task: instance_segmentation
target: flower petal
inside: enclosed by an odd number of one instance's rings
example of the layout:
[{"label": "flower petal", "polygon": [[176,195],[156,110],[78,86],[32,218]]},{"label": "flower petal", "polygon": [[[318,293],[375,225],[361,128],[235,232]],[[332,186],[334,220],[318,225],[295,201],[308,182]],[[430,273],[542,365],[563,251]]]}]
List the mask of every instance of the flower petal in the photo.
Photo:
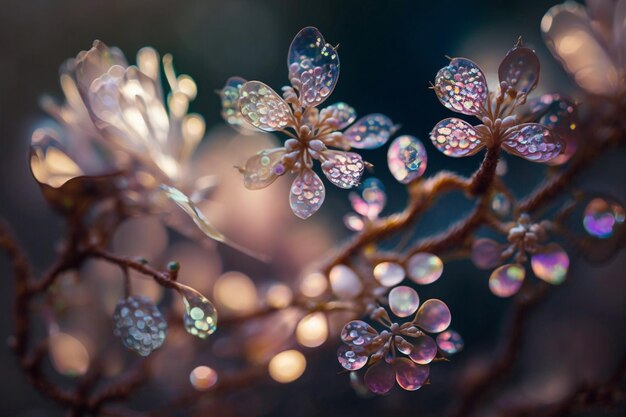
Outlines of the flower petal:
[{"label": "flower petal", "polygon": [[399,385],[399,386],[408,391],[414,391],[422,387],[429,377],[429,366],[421,365],[414,362],[406,358],[396,358],[394,362],[395,378]]},{"label": "flower petal", "polygon": [[445,303],[437,299],[429,299],[421,306],[416,315],[414,322],[417,326],[430,333],[437,333],[446,329],[449,325],[451,321],[451,314],[449,309]]},{"label": "flower petal", "polygon": [[493,271],[489,279],[489,288],[493,294],[499,297],[510,297],[519,291],[525,277],[525,270],[523,266],[519,264],[507,264],[502,266],[501,266]]},{"label": "flower petal", "polygon": [[370,219],[375,219],[385,207],[386,203],[386,197],[385,188],[382,182],[376,178],[368,178],[361,184],[356,192],[350,193],[349,198],[352,207],[357,213]]},{"label": "flower petal", "polygon": [[435,80],[435,91],[441,103],[446,107],[457,112],[469,115],[477,115],[481,114],[483,106],[487,99],[488,95],[487,83],[484,75],[480,68],[472,61],[464,58],[453,58],[449,65],[441,69],[437,74]]},{"label": "flower petal", "polygon": [[238,103],[241,113],[245,121],[256,127],[265,131],[273,131],[280,130],[292,124],[292,114],[291,109],[287,103],[273,90],[262,82],[254,81],[245,82],[241,87],[240,96]]},{"label": "flower petal", "polygon": [[535,88],[539,80],[540,68],[540,63],[538,57],[532,49],[522,46],[517,46],[509,51],[501,63],[498,70],[499,82],[505,82],[518,93],[527,94]]},{"label": "flower petal", "polygon": [[546,44],[556,58],[560,60],[563,66],[580,86],[591,93],[610,96],[621,93],[619,69],[607,51],[600,43],[591,25],[591,20],[584,6],[573,2],[567,2],[553,7],[544,16],[541,23],[541,28]]},{"label": "flower petal", "polygon": [[449,118],[441,121],[434,127],[430,134],[430,139],[438,150],[448,156],[455,157],[461,157],[473,155],[483,148],[484,144],[481,141],[477,131],[468,123],[460,119],[454,118]]},{"label": "flower petal", "polygon": [[295,215],[303,219],[306,219],[315,213],[320,208],[324,201],[325,195],[325,188],[319,176],[313,171],[309,169],[305,169],[292,183],[290,194],[290,206]]},{"label": "flower petal", "polygon": [[416,338],[413,344],[414,346],[412,351],[409,356],[412,361],[418,364],[425,365],[430,363],[436,357],[437,353],[437,345],[431,337],[427,335],[423,335]]},{"label": "flower petal", "polygon": [[33,175],[39,183],[46,184],[54,188],[58,188],[71,179],[85,175],[83,171],[68,154],[57,138],[56,130],[48,129],[38,129],[33,132],[31,148],[30,167]]},{"label": "flower petal", "polygon": [[281,159],[285,152],[285,148],[276,148],[263,150],[258,153],[247,160],[244,167],[239,169],[244,176],[244,184],[246,188],[253,190],[261,189],[266,187],[273,183],[277,178],[286,172],[285,166],[281,163]]},{"label": "flower petal", "polygon": [[418,294],[413,288],[406,286],[398,286],[391,290],[388,295],[389,307],[394,314],[399,317],[408,317],[416,312],[420,302]]},{"label": "flower petal", "polygon": [[289,79],[293,87],[299,91],[299,100],[304,107],[317,106],[329,97],[336,85],[339,74],[339,57],[334,47],[326,43],[321,33],[315,27],[305,27],[294,38],[289,49],[288,60]]},{"label": "flower petal", "polygon": [[338,102],[327,107],[322,110],[320,117],[325,113],[329,113],[331,118],[335,122],[333,125],[334,129],[339,130],[343,129],[355,121],[357,116],[356,111],[354,108],[347,104],[342,102]]},{"label": "flower petal", "polygon": [[321,166],[324,173],[330,182],[341,188],[347,189],[357,186],[359,183],[365,167],[362,158],[359,154],[351,152],[335,151],[324,151],[323,155],[326,159]]},{"label": "flower petal", "polygon": [[368,357],[364,349],[359,347],[353,346],[341,345],[338,349],[337,354],[338,360],[342,367],[348,370],[353,371],[363,368],[367,363]]},{"label": "flower petal", "polygon": [[398,137],[393,141],[388,149],[387,156],[388,167],[395,179],[404,184],[407,184],[422,176],[426,169],[427,163],[427,157],[426,150],[421,141],[415,137],[408,135],[404,135]]},{"label": "flower petal", "polygon": [[394,369],[384,361],[380,360],[369,368],[365,374],[364,381],[367,386],[373,393],[380,394],[384,394],[388,392],[393,388],[395,381]]},{"label": "flower petal", "polygon": [[354,320],[347,323],[343,328],[340,336],[342,341],[347,344],[353,346],[367,348],[371,346],[373,339],[379,334],[376,330],[366,322],[359,320]]},{"label": "flower petal", "polygon": [[526,123],[516,127],[514,131],[507,136],[503,143],[503,147],[509,152],[533,162],[546,162],[555,158],[560,154],[564,147],[562,139],[553,133],[551,130],[540,124],[534,123]]},{"label": "flower petal", "polygon": [[471,254],[471,259],[475,266],[480,269],[492,269],[499,265],[501,261],[501,255],[503,248],[499,243],[492,239],[488,238],[481,238],[475,240],[472,245]]},{"label": "flower petal", "polygon": [[561,284],[566,278],[570,262],[567,254],[559,244],[551,243],[545,247],[542,251],[533,255],[531,259],[531,266],[534,273],[537,277],[551,284]]},{"label": "flower petal", "polygon": [[74,71],[78,87],[83,93],[87,93],[93,81],[104,74],[108,72],[111,67],[116,65],[125,68],[129,65],[122,51],[115,47],[109,47],[99,40],[95,40],[91,49],[87,51],[81,51],[73,61],[69,64],[74,67]]},{"label": "flower petal", "polygon": [[232,77],[227,80],[225,85],[219,92],[222,106],[221,115],[226,122],[233,126],[240,128],[245,132],[246,129],[250,129],[255,130],[254,126],[250,125],[243,116],[240,111],[238,102],[240,97],[240,92],[241,88],[246,82],[246,80],[240,77]]},{"label": "flower petal", "polygon": [[371,114],[360,119],[353,125],[345,131],[343,137],[352,147],[359,149],[373,149],[378,148],[385,144],[397,129],[397,128],[387,116],[380,114]]}]

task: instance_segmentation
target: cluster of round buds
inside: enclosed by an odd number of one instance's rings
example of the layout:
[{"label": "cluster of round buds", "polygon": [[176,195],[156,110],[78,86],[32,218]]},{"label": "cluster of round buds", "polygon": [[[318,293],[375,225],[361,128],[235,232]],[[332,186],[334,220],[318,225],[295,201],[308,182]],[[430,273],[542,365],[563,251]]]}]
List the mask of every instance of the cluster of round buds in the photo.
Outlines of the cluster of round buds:
[{"label": "cluster of round buds", "polygon": [[156,306],[147,298],[141,296],[133,296],[120,300],[117,304],[113,316],[114,328],[113,333],[122,339],[124,346],[142,356],[148,356],[153,351],[158,348],[164,343],[167,332],[167,324],[163,316]]},{"label": "cluster of round buds", "polygon": [[341,333],[341,338],[344,343],[338,350],[338,361],[346,370],[355,371],[368,366],[364,379],[365,384],[370,391],[379,394],[386,394],[396,383],[405,390],[413,391],[418,389],[428,382],[431,362],[443,358],[444,353],[453,354],[462,348],[462,341],[457,332],[449,331],[439,336],[436,341],[426,333],[434,334],[442,332],[447,329],[451,321],[450,311],[444,302],[436,299],[427,300],[420,306],[419,296],[415,290],[406,286],[399,286],[390,291],[388,297],[390,311],[399,318],[405,318],[415,314],[412,320],[401,324],[393,321],[384,307],[372,307],[370,314],[371,319],[385,328],[380,333],[366,322],[359,320],[352,321],[346,324]]},{"label": "cluster of round buds", "polygon": [[[518,292],[525,278],[526,270],[523,264],[527,262],[530,254],[531,269],[537,277],[551,284],[561,284],[566,277],[569,266],[569,257],[562,247],[555,243],[545,243],[551,226],[550,222],[533,223],[527,214],[522,214],[517,221],[510,228],[508,234],[508,243],[501,244],[492,239],[482,238],[475,240],[472,247],[472,260],[477,267],[483,269],[494,269],[489,279],[489,285],[491,292],[500,297],[509,297]],[[512,257],[514,262],[502,265],[502,262]]]}]

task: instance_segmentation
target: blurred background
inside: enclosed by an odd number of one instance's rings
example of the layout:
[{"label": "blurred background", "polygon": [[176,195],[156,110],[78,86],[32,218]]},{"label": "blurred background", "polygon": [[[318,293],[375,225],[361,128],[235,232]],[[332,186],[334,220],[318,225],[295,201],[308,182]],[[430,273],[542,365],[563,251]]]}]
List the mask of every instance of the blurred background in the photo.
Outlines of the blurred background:
[{"label": "blurred background", "polygon": [[[450,159],[436,151],[426,139],[434,123],[450,115],[427,87],[449,56],[464,56],[477,62],[489,76],[495,74],[500,60],[520,36],[538,52],[543,67],[537,94],[555,91],[577,94],[572,84],[542,43],[539,26],[543,13],[556,2],[547,0],[473,1],[336,1],[94,0],[3,0],[0,15],[0,38],[3,44],[0,71],[0,214],[6,218],[38,267],[43,268],[52,260],[54,244],[63,231],[63,222],[46,205],[28,169],[28,147],[33,129],[48,122],[37,101],[44,93],[62,101],[57,68],[66,59],[90,47],[94,38],[121,49],[132,63],[137,49],[150,45],[162,53],[172,53],[177,71],[194,77],[200,93],[190,108],[206,117],[208,131],[199,162],[211,167],[207,172],[220,173],[222,187],[213,198],[218,207],[249,204],[250,198],[265,202],[258,207],[260,221],[250,227],[272,226],[261,235],[272,239],[273,249],[312,246],[305,251],[287,252],[279,267],[233,264],[230,250],[218,247],[224,265],[208,265],[220,271],[242,270],[258,283],[270,275],[289,284],[304,266],[350,235],[342,226],[341,217],[350,210],[346,192],[331,187],[322,210],[307,223],[294,219],[289,212],[286,180],[281,181],[280,192],[265,190],[252,197],[227,169],[251,154],[250,146],[222,125],[219,99],[215,93],[231,75],[260,80],[277,89],[287,83],[286,53],[292,38],[303,26],[317,26],[331,44],[340,44],[341,77],[330,101],[346,101],[361,115],[380,111],[402,126],[400,134],[412,134],[423,140],[429,155],[427,176],[445,168],[468,175],[478,165],[481,157]],[[510,301],[493,298],[487,287],[487,272],[474,269],[468,260],[447,263],[443,279],[420,290],[421,299],[436,297],[447,301],[453,315],[453,327],[465,337],[466,348],[450,363],[431,366],[432,384],[413,394],[396,389],[386,397],[361,399],[352,391],[334,356],[339,340],[331,339],[319,349],[307,351],[310,365],[302,378],[289,386],[269,382],[257,392],[258,406],[251,412],[234,401],[228,415],[333,416],[438,415],[450,401],[455,381],[468,365],[478,366],[493,350]],[[592,265],[572,254],[571,277],[542,304],[532,320],[522,360],[512,379],[502,387],[498,398],[532,401],[557,399],[581,382],[604,378],[625,351],[624,329],[626,288],[626,256],[622,252],[601,265]],[[62,415],[29,386],[17,368],[11,352],[0,346],[0,416]],[[610,155],[592,167],[580,185],[583,189],[609,193],[619,200],[626,201],[624,153]],[[471,207],[460,194],[447,197],[417,225],[415,236],[425,236],[443,228]],[[386,169],[386,151],[363,151],[364,157],[375,165],[375,175],[386,184],[389,202],[385,214],[403,209],[407,194]],[[505,178],[520,197],[542,181],[544,169],[518,158],[507,158],[509,173]],[[5,257],[0,257],[0,340],[9,336],[11,278]],[[161,392],[155,388],[142,394],[144,404]],[[214,209],[213,219],[239,215]],[[259,248],[263,239],[246,243]],[[189,384],[185,377],[175,384]]]}]

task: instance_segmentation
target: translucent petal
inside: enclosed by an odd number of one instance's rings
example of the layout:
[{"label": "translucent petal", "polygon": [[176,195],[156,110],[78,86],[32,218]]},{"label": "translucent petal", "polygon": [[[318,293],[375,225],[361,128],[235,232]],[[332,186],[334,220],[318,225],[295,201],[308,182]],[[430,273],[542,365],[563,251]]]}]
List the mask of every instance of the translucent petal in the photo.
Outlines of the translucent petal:
[{"label": "translucent petal", "polygon": [[344,225],[350,230],[355,231],[362,231],[365,226],[365,224],[362,217],[354,213],[347,213],[343,218]]},{"label": "translucent petal", "polygon": [[399,286],[394,288],[390,291],[388,296],[389,306],[392,312],[399,317],[407,317],[416,312],[419,305],[419,296],[415,290],[406,286]]},{"label": "translucent petal", "polygon": [[489,288],[493,294],[499,297],[510,297],[519,291],[525,277],[525,270],[523,266],[519,264],[507,264],[502,266],[501,266],[493,271],[489,279]]},{"label": "translucent petal", "polygon": [[336,85],[339,75],[339,57],[334,47],[326,43],[321,33],[315,27],[306,27],[299,32],[292,41],[289,51],[288,60],[289,79],[293,87],[299,91],[299,98],[302,105],[306,107],[318,105],[329,97]]},{"label": "translucent petal", "polygon": [[399,386],[408,391],[415,391],[422,387],[429,377],[429,367],[415,363],[409,359],[403,358],[396,358],[394,362],[395,376]]},{"label": "translucent petal", "polygon": [[187,332],[201,339],[205,339],[217,330],[217,313],[213,304],[201,294],[192,288],[179,283],[178,289],[182,297],[185,305],[185,312],[183,316],[183,322]]},{"label": "translucent petal", "polygon": [[117,65],[124,68],[128,66],[125,56],[117,47],[109,47],[99,40],[95,40],[91,49],[87,51],[81,51],[73,62],[74,66],[74,72],[79,89],[84,93],[86,93],[94,80],[107,72],[113,66]]},{"label": "translucent petal", "polygon": [[337,151],[328,150],[323,153],[324,161],[321,166],[324,173],[330,182],[339,187],[345,189],[357,186],[359,183],[365,167],[362,158],[359,154],[351,152]]},{"label": "translucent petal", "polygon": [[618,67],[604,47],[599,42],[591,24],[591,20],[583,6],[574,2],[568,2],[552,7],[544,16],[541,23],[541,28],[546,44],[556,58],[560,60],[563,66],[580,86],[591,93],[609,96],[620,94],[620,77]]},{"label": "translucent petal", "polygon": [[350,193],[349,197],[352,207],[357,213],[370,219],[376,219],[386,204],[386,195],[384,186],[382,182],[376,178],[368,178],[360,185],[357,192]]},{"label": "translucent petal", "polygon": [[387,159],[389,170],[396,179],[403,184],[407,184],[422,176],[426,170],[427,162],[427,157],[426,150],[420,140],[412,136],[404,135],[394,139],[388,150]]},{"label": "translucent petal", "polygon": [[69,157],[61,144],[56,137],[56,132],[50,129],[37,129],[33,134],[30,159],[30,167],[34,177],[40,183],[46,184],[52,187],[56,188],[60,187],[68,181],[74,178],[84,175],[83,170]]},{"label": "translucent petal", "polygon": [[302,219],[306,219],[318,211],[324,201],[325,195],[325,188],[319,176],[312,170],[306,169],[293,181],[290,193],[290,205],[294,214]]},{"label": "translucent petal", "polygon": [[593,198],[587,205],[584,211],[583,225],[585,229],[591,236],[599,238],[608,238],[612,236],[617,228],[624,223],[625,217],[625,211],[622,205],[613,199],[597,198]]},{"label": "translucent petal", "polygon": [[481,238],[474,241],[472,245],[471,257],[472,261],[477,268],[484,269],[492,269],[500,264],[500,258],[502,250],[501,245],[493,239],[485,238]]},{"label": "translucent petal", "polygon": [[437,299],[429,299],[421,306],[417,313],[414,323],[422,329],[430,333],[437,333],[446,329],[449,325],[451,321],[451,314],[449,309],[445,303]]},{"label": "translucent petal", "polygon": [[145,297],[139,296],[140,297],[133,296],[120,300],[117,304],[113,316],[114,329],[113,331],[114,335],[121,338],[124,346],[142,356],[147,356],[157,349],[164,343],[167,332],[167,322],[161,313],[151,300]]},{"label": "translucent petal", "polygon": [[455,118],[449,118],[441,121],[434,127],[430,134],[430,139],[438,150],[448,156],[455,157],[460,157],[472,155],[478,152],[484,145],[473,126],[462,120]]},{"label": "translucent petal", "polygon": [[363,117],[345,131],[343,135],[344,139],[353,147],[359,149],[373,149],[378,148],[385,144],[397,129],[397,128],[387,116],[380,114],[372,114]]},{"label": "translucent petal", "polygon": [[253,190],[265,188],[271,184],[280,176],[286,172],[285,166],[281,163],[281,159],[285,152],[285,148],[278,148],[274,149],[268,149],[260,151],[258,153],[247,160],[244,167],[240,169],[244,177],[244,184],[246,188]]},{"label": "translucent petal", "polygon": [[327,107],[322,112],[330,112],[332,118],[337,123],[333,126],[336,130],[340,130],[345,128],[355,121],[357,116],[355,109],[347,104],[342,102],[338,102]]},{"label": "translucent petal", "polygon": [[423,285],[432,283],[439,279],[443,272],[443,261],[436,255],[424,252],[413,255],[407,262],[407,267],[409,278],[416,283]]},{"label": "translucent petal", "polygon": [[499,82],[507,82],[507,84],[519,93],[527,94],[535,88],[539,80],[540,64],[538,57],[532,49],[521,46],[517,46],[509,51],[501,63],[498,70]]},{"label": "translucent petal", "polygon": [[430,336],[426,335],[418,336],[413,343],[414,347],[412,351],[409,356],[411,360],[418,364],[425,365],[430,363],[436,357],[437,353],[437,346],[434,340]]},{"label": "translucent petal", "polygon": [[404,268],[400,264],[393,262],[381,262],[376,265],[373,270],[373,274],[376,280],[382,285],[386,287],[392,287],[398,284],[403,281],[405,277],[405,273]]},{"label": "translucent petal", "polygon": [[556,157],[560,154],[564,147],[562,139],[556,135],[550,130],[542,125],[534,123],[528,123],[517,126],[513,132],[507,136],[503,143],[503,147],[508,151],[530,161],[537,162],[546,162]]},{"label": "translucent petal", "polygon": [[363,368],[367,363],[368,357],[364,349],[356,346],[341,345],[338,349],[337,356],[338,360],[342,367],[348,370],[353,371]]},{"label": "translucent petal", "polygon": [[380,360],[369,368],[365,374],[364,381],[367,386],[373,393],[380,394],[384,394],[390,391],[393,387],[395,383],[395,377],[393,368],[384,361]]},{"label": "translucent petal", "polygon": [[454,354],[462,350],[464,346],[463,340],[459,333],[453,330],[447,330],[439,334],[436,339],[438,347],[443,352],[448,355]]},{"label": "translucent petal", "polygon": [[488,96],[488,90],[485,77],[479,67],[473,62],[464,58],[455,58],[451,60],[449,65],[441,69],[437,74],[435,80],[435,91],[441,103],[448,108],[457,112],[469,115],[477,115],[481,113]]},{"label": "translucent petal", "polygon": [[565,280],[568,270],[570,261],[568,256],[561,246],[555,243],[553,243],[546,246],[541,252],[534,254],[531,258],[531,266],[534,273],[537,277],[551,284],[560,284]]},{"label": "translucent petal", "polygon": [[361,281],[357,275],[352,269],[345,265],[336,265],[330,270],[329,279],[333,293],[340,299],[347,300],[353,299],[359,295],[363,288]]},{"label": "translucent petal", "polygon": [[246,83],[246,80],[240,77],[231,77],[226,82],[225,86],[221,89],[219,93],[221,100],[222,107],[221,114],[225,121],[234,126],[252,129],[254,128],[245,119],[242,115],[239,106],[240,91],[242,86]]},{"label": "translucent petal", "polygon": [[359,320],[354,320],[347,323],[343,328],[341,332],[341,338],[343,342],[351,346],[366,347],[370,346],[373,339],[379,334],[376,330],[366,322]]},{"label": "translucent petal", "polygon": [[245,121],[256,127],[265,131],[273,131],[280,130],[292,124],[292,114],[291,109],[287,103],[273,90],[268,86],[263,83],[256,81],[248,81],[241,86],[238,104],[242,115]]}]

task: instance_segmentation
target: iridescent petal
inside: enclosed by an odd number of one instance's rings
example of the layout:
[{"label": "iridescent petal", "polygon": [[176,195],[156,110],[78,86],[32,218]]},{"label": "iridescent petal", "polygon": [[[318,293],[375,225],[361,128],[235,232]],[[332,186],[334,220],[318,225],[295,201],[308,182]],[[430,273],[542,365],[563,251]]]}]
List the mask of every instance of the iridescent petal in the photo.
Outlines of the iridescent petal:
[{"label": "iridescent petal", "polygon": [[285,152],[285,148],[278,148],[274,149],[269,149],[260,151],[255,155],[247,160],[244,167],[239,169],[244,176],[244,184],[246,188],[253,190],[265,188],[286,172],[285,166],[281,163],[281,159]]},{"label": "iridescent petal", "polygon": [[363,117],[345,131],[343,135],[344,139],[353,147],[359,149],[374,149],[380,147],[385,144],[397,129],[397,128],[387,116],[380,114],[372,114]]},{"label": "iridescent petal", "polygon": [[238,105],[242,115],[246,122],[256,127],[265,131],[273,131],[280,130],[292,124],[292,114],[291,109],[287,103],[273,90],[268,86],[263,83],[256,81],[248,81],[241,86]]},{"label": "iridescent petal", "polygon": [[523,266],[519,264],[507,264],[502,266],[501,266],[493,271],[489,279],[489,288],[493,294],[499,297],[510,297],[519,291],[525,277],[525,270]]},{"label": "iridescent petal", "polygon": [[353,346],[341,345],[338,349],[337,355],[339,363],[343,366],[342,367],[348,370],[353,371],[363,368],[368,362],[368,357],[364,349],[359,347]]},{"label": "iridescent petal", "polygon": [[531,266],[534,273],[537,277],[551,284],[560,284],[565,280],[568,270],[570,261],[568,256],[561,246],[555,243],[553,243],[546,246],[541,252],[534,254],[531,258]]},{"label": "iridescent petal", "polygon": [[324,161],[321,166],[324,173],[330,182],[339,187],[345,189],[354,187],[359,184],[362,175],[365,167],[362,158],[359,154],[351,152],[336,151],[328,150],[323,153]]},{"label": "iridescent petal", "polygon": [[217,312],[213,304],[205,297],[193,288],[179,284],[178,289],[183,299],[185,306],[185,312],[183,316],[183,322],[187,332],[201,339],[205,339],[217,330]]},{"label": "iridescent petal", "polygon": [[534,123],[526,123],[516,127],[514,131],[507,136],[503,143],[503,147],[508,151],[530,161],[537,162],[546,162],[555,158],[560,154],[564,147],[562,139],[556,135],[549,129],[540,124]]},{"label": "iridescent petal", "polygon": [[395,374],[393,368],[384,361],[380,360],[369,368],[365,374],[364,381],[367,386],[373,393],[380,394],[384,394],[388,392],[393,388],[395,381]]},{"label": "iridescent petal", "polygon": [[424,383],[428,380],[429,374],[429,367],[415,363],[407,358],[396,358],[394,362],[395,376],[399,386],[408,391],[415,391],[422,387]]},{"label": "iridescent petal", "polygon": [[518,93],[527,94],[535,88],[539,80],[540,64],[538,57],[532,49],[522,46],[517,46],[509,51],[501,63],[498,70],[499,82],[505,82]]},{"label": "iridescent petal", "polygon": [[430,333],[437,333],[446,329],[449,325],[451,321],[451,314],[449,309],[445,303],[437,299],[429,299],[419,309],[415,318],[414,323],[422,329]]},{"label": "iridescent petal", "polygon": [[436,357],[437,353],[437,345],[431,337],[427,335],[423,335],[418,337],[417,337],[413,343],[414,347],[412,351],[409,356],[411,360],[418,364],[425,365],[430,363]]},{"label": "iridescent petal", "polygon": [[322,110],[322,113],[327,112],[331,115],[332,120],[334,121],[333,126],[335,130],[341,130],[345,128],[355,121],[357,116],[355,109],[347,104],[342,102],[338,102],[329,106]]},{"label": "iridescent petal", "polygon": [[225,121],[234,126],[246,129],[254,129],[254,127],[248,123],[242,115],[239,106],[240,91],[242,86],[246,83],[246,80],[240,77],[232,77],[227,80],[225,85],[219,92],[222,106],[221,115]]},{"label": "iridescent petal", "polygon": [[479,136],[473,126],[463,120],[455,118],[449,118],[441,121],[434,127],[430,134],[430,139],[439,151],[448,156],[455,157],[460,157],[472,155],[478,152],[484,145],[481,141]]},{"label": "iridescent petal", "polygon": [[292,184],[290,194],[290,205],[294,214],[302,219],[306,219],[315,213],[320,208],[324,201],[325,195],[325,188],[319,176],[313,170],[305,169],[296,178]]},{"label": "iridescent petal", "polygon": [[335,87],[339,74],[339,57],[334,47],[326,43],[321,33],[315,27],[306,27],[299,32],[292,41],[289,51],[288,60],[289,79],[293,87],[299,91],[299,98],[302,105],[306,107],[318,105],[328,98]]},{"label": "iridescent petal", "polygon": [[407,317],[416,312],[419,305],[419,296],[415,290],[406,286],[399,286],[394,288],[390,291],[388,296],[389,306],[392,312],[399,317]]},{"label": "iridescent petal", "polygon": [[584,227],[588,234],[594,237],[604,239],[612,237],[617,227],[623,224],[626,216],[626,212],[621,204],[613,199],[601,198],[593,198],[587,205],[584,211],[583,223]]},{"label": "iridescent petal", "polygon": [[474,241],[472,245],[471,256],[472,261],[477,268],[484,269],[490,269],[494,268],[500,264],[500,259],[502,248],[500,244],[493,239],[485,238],[481,238]]},{"label": "iridescent petal", "polygon": [[449,355],[455,354],[463,349],[464,343],[462,338],[459,333],[453,330],[447,330],[439,334],[436,339],[439,349],[446,354]]},{"label": "iridescent petal", "polygon": [[373,274],[376,280],[382,285],[386,287],[392,287],[398,284],[405,279],[405,272],[404,268],[400,264],[393,262],[381,262],[376,265],[373,270]]},{"label": "iridescent petal", "polygon": [[388,150],[387,159],[389,170],[396,179],[403,184],[407,184],[422,176],[426,170],[427,162],[427,157],[426,150],[420,140],[412,136],[404,135],[394,139]]},{"label": "iridescent petal", "polygon": [[366,322],[359,320],[354,320],[347,323],[343,328],[341,332],[341,338],[344,343],[352,346],[367,347],[371,345],[372,341],[378,334],[376,330]]},{"label": "iridescent petal", "polygon": [[384,187],[381,181],[376,178],[368,178],[360,185],[357,192],[350,193],[349,197],[352,207],[357,213],[370,219],[376,219],[386,204],[386,195]]},{"label": "iridescent petal", "polygon": [[449,65],[441,69],[437,74],[435,80],[435,91],[442,104],[448,108],[454,111],[469,115],[476,115],[480,114],[488,96],[488,90],[485,77],[479,67],[473,62],[464,58],[455,58],[451,60]]},{"label": "iridescent petal", "polygon": [[407,267],[409,278],[416,283],[423,285],[433,283],[439,279],[443,272],[443,261],[437,256],[433,254],[424,252],[420,252],[412,256],[407,262]]}]

